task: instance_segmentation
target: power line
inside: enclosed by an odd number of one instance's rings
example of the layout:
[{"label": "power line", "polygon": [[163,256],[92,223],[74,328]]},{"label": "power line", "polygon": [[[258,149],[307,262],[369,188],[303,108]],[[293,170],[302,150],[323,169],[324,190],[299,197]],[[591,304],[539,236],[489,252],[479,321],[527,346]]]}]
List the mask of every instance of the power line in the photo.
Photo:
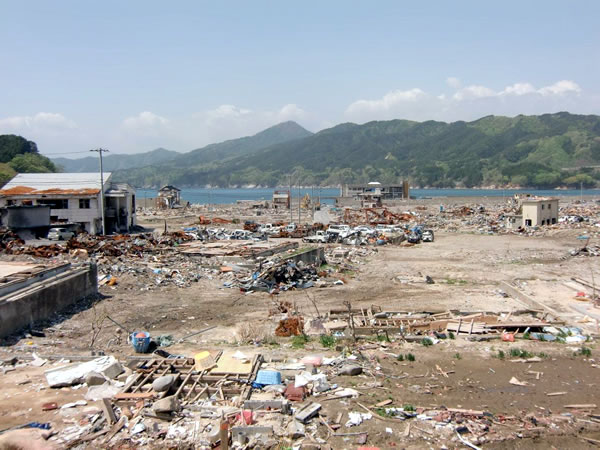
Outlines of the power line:
[{"label": "power line", "polygon": [[48,157],[56,155],[75,154],[79,154],[88,153],[88,151],[76,151],[74,152],[58,152],[46,154],[40,153],[41,154]]}]

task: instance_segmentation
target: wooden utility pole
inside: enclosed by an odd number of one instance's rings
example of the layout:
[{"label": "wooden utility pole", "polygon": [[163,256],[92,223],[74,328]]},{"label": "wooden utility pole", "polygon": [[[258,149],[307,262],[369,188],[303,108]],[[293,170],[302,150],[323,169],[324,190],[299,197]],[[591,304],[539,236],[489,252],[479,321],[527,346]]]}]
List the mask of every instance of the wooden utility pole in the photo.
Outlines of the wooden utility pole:
[{"label": "wooden utility pole", "polygon": [[102,153],[110,151],[106,149],[99,148],[97,149],[93,149],[89,151],[93,152],[97,152],[99,154],[100,174],[100,201],[101,205],[100,205],[102,221],[102,225],[101,234],[105,235],[106,231],[105,216],[105,210],[104,191],[103,168],[103,160]]}]

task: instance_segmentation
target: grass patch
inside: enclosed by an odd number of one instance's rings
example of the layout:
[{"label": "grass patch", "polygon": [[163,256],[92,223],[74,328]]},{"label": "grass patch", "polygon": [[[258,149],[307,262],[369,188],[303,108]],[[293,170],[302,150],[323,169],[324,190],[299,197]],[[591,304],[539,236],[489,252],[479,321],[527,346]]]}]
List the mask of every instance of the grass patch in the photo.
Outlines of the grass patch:
[{"label": "grass patch", "polygon": [[468,283],[466,280],[460,279],[450,278],[446,278],[445,280],[446,284],[453,285],[464,285]]},{"label": "grass patch", "polygon": [[416,410],[414,406],[411,404],[406,404],[403,406],[403,410],[407,412],[414,412]]},{"label": "grass patch", "polygon": [[591,349],[587,347],[583,346],[578,350],[578,351],[573,354],[576,356],[580,356],[591,357],[592,353]]},{"label": "grass patch", "polygon": [[380,408],[377,408],[374,410],[376,414],[382,417],[389,418],[395,417],[394,412],[392,411],[388,412],[385,408]]},{"label": "grass patch", "polygon": [[461,357],[460,353],[456,352],[458,353],[455,353],[454,358],[458,360],[461,360],[462,359],[462,355]]},{"label": "grass patch", "polygon": [[397,356],[397,360],[400,361],[407,361],[412,362],[416,361],[416,360],[415,356],[411,353],[407,353],[409,354],[400,354]]},{"label": "grass patch", "polygon": [[497,354],[495,354],[492,356],[501,360],[504,360],[505,358],[505,352],[501,350],[498,350]]},{"label": "grass patch", "polygon": [[529,352],[528,351],[516,348],[511,348],[509,353],[511,357],[516,358],[530,358],[534,356],[533,353]]},{"label": "grass patch", "polygon": [[426,347],[432,346],[433,345],[433,341],[429,338],[425,338],[421,340],[421,344]]},{"label": "grass patch", "polygon": [[300,335],[292,337],[292,348],[297,349],[304,348],[306,343],[307,343],[311,340],[310,339],[307,335],[303,334]]},{"label": "grass patch", "polygon": [[449,339],[453,340],[455,339],[455,335],[451,330],[448,335]]},{"label": "grass patch", "polygon": [[391,342],[388,335],[386,334],[378,334],[377,337],[377,341],[380,342]]},{"label": "grass patch", "polygon": [[319,339],[322,346],[327,348],[331,348],[335,346],[336,342],[336,338],[333,336],[325,335],[321,335]]}]

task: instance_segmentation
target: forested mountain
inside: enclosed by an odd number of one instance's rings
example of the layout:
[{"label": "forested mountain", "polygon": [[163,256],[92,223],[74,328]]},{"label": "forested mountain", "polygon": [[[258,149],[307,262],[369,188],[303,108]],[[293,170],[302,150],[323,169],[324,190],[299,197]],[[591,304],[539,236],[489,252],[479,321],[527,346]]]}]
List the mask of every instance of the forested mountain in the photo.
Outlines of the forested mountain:
[{"label": "forested mountain", "polygon": [[[177,157],[180,153],[162,148],[159,148],[148,152],[137,154],[114,154],[108,153],[103,156],[103,169],[109,172],[153,165],[158,165]],[[56,165],[61,167],[64,172],[93,172],[99,170],[99,166],[98,155],[78,159],[54,158],[52,160]]]},{"label": "forested mountain", "polygon": [[[206,146],[186,153],[181,153],[160,148],[152,151],[138,154],[104,154],[103,163],[104,170],[112,172],[129,169],[144,168],[150,166],[161,167],[157,177],[162,176],[162,170],[170,171],[179,168],[187,168],[242,155],[277,144],[309,136],[313,134],[294,122],[284,122],[269,128],[252,136],[244,137]],[[99,164],[97,155],[79,159],[53,158],[54,163],[59,166],[66,172],[92,172],[98,170]]]},{"label": "forested mountain", "polygon": [[18,173],[56,172],[58,168],[47,158],[39,154],[36,143],[16,135],[0,135],[0,185],[3,185]]},{"label": "forested mountain", "polygon": [[260,148],[258,144],[241,149],[232,143],[253,138],[230,141],[182,155],[162,166],[153,166],[115,173],[115,177],[141,187],[154,187],[168,183],[180,186],[230,186],[253,185],[274,186],[287,184],[289,174],[293,175],[294,183],[308,185],[333,185],[343,183],[372,181],[395,182],[408,177],[413,185],[439,187],[465,187],[499,185],[543,187],[597,185],[600,180],[600,172],[586,166],[600,165],[600,117],[593,115],[574,115],[563,112],[536,116],[521,116],[514,117],[488,116],[472,122],[418,122],[402,120],[376,121],[360,125],[342,124],[305,137]]}]

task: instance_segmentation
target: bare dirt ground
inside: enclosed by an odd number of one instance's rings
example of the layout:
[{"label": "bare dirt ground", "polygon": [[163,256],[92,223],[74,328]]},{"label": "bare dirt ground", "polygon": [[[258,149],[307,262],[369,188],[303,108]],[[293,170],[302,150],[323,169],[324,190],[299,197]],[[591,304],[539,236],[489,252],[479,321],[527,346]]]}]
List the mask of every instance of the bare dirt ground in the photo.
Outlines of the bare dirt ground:
[{"label": "bare dirt ground", "polygon": [[[574,355],[582,346],[535,341],[501,342],[472,342],[459,338],[428,347],[418,343],[363,341],[357,345],[364,357],[379,369],[358,377],[338,377],[331,380],[342,386],[356,388],[362,395],[357,399],[323,401],[325,417],[334,417],[338,411],[364,411],[356,404],[372,405],[389,398],[394,405],[439,406],[489,411],[496,417],[531,416],[531,428],[516,431],[505,424],[507,438],[483,445],[488,448],[593,448],[593,444],[579,437],[600,438],[599,421],[582,419],[567,427],[542,426],[543,422],[571,417],[567,404],[600,404],[600,364],[595,363],[600,350],[594,342],[587,343],[592,356]],[[596,318],[600,318],[600,310],[573,299],[579,287],[572,285],[571,278],[600,279],[600,263],[594,258],[568,256],[568,250],[578,246],[576,229],[539,237],[453,233],[437,233],[435,242],[410,247],[396,246],[377,247],[378,252],[362,260],[354,272],[344,277],[345,285],[281,293],[278,297],[294,303],[306,318],[316,315],[311,298],[322,312],[350,301],[353,307],[381,306],[384,311],[442,311],[449,310],[507,312],[528,308],[518,300],[500,295],[501,281],[518,281],[522,291],[559,312],[572,325],[587,327],[589,333],[598,334]],[[298,358],[308,354],[337,355],[341,352],[323,348],[314,338],[301,349],[291,349],[291,338],[274,338],[275,323],[268,315],[276,299],[264,292],[246,294],[224,287],[220,277],[204,277],[187,289],[167,286],[149,292],[131,275],[124,275],[115,287],[102,286],[100,300],[58,317],[45,331],[46,337],[16,337],[0,347],[1,359],[37,353],[43,355],[90,355],[90,348],[120,357],[135,354],[116,324],[102,319],[106,314],[130,330],[147,330],[154,336],[168,333],[177,339],[216,324],[214,329],[166,349],[173,354],[193,355],[199,351],[237,345],[237,330],[241,323],[250,323],[270,338],[258,350],[265,355],[277,354],[287,358]],[[32,421],[51,422],[58,430],[78,420],[75,410],[41,412],[41,404],[51,401],[67,402],[82,398],[82,390],[46,388],[42,368],[24,366],[0,376],[0,429]],[[441,440],[443,435],[418,423],[411,425],[374,418],[357,427],[339,430],[349,432],[368,431],[368,444],[385,448],[459,448],[461,442]],[[509,356],[513,348],[525,349],[543,360],[534,363],[512,362]],[[331,448],[356,448],[356,436],[328,438]],[[413,353],[415,362],[398,361],[395,354]],[[509,384],[511,377],[530,383],[526,387]],[[175,219],[170,226],[180,225],[188,219]],[[435,284],[425,284],[425,275],[432,277]],[[593,320],[578,324],[587,315]],[[257,348],[240,346],[243,351]],[[547,396],[557,391],[565,394]]]}]

